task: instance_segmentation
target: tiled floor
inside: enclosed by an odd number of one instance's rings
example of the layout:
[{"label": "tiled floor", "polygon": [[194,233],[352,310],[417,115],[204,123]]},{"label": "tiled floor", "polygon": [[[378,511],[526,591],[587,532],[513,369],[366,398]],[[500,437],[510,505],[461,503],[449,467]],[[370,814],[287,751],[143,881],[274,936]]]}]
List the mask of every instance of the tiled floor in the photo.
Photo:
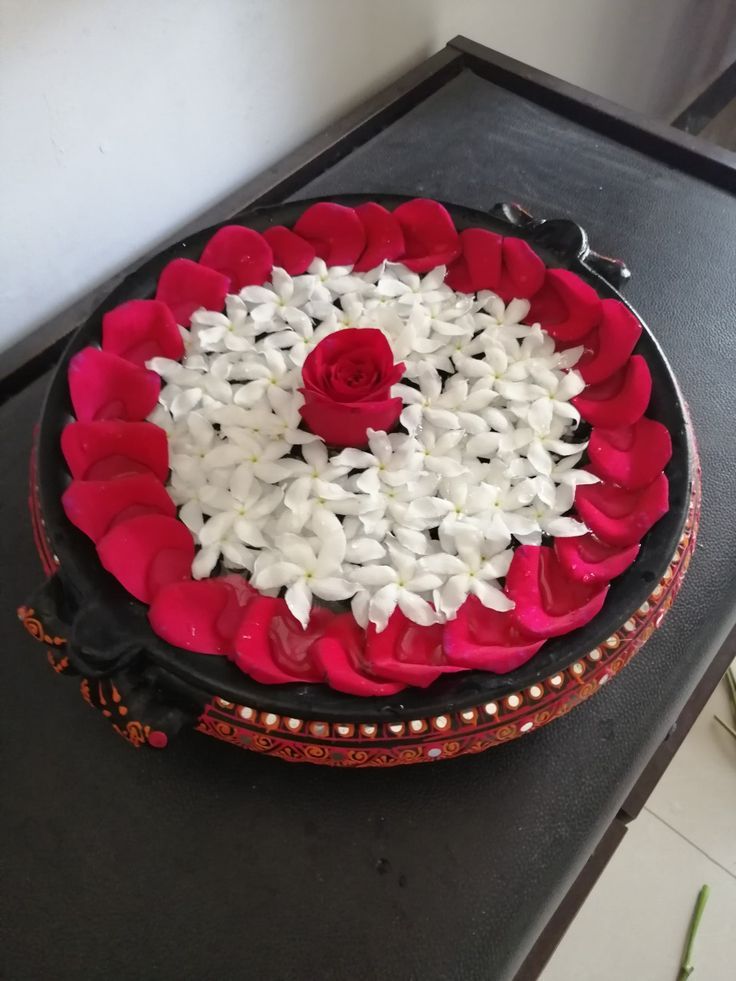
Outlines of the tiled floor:
[{"label": "tiled floor", "polygon": [[636,819],[543,974],[542,981],[675,981],[692,908],[700,888],[706,882],[712,890],[697,936],[693,960],[695,970],[690,981],[732,981],[736,976],[736,741],[713,721],[714,714],[731,723],[727,691],[722,683],[702,713],[640,816]]}]

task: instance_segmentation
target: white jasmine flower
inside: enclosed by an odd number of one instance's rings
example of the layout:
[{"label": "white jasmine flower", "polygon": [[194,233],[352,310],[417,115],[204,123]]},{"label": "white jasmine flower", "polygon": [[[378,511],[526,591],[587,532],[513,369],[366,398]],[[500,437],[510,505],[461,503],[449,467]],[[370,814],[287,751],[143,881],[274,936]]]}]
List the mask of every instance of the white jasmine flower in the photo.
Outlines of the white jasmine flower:
[{"label": "white jasmine flower", "polygon": [[402,412],[400,421],[411,435],[415,434],[424,420],[433,426],[445,429],[459,429],[459,423],[456,415],[442,405],[442,380],[437,370],[428,364],[423,366],[418,375],[418,389],[401,383],[393,386],[392,393],[401,397],[407,407]]},{"label": "white jasmine flower", "polygon": [[325,444],[319,440],[304,446],[302,450],[303,460],[291,459],[284,463],[292,479],[285,496],[285,505],[291,510],[296,512],[303,508],[309,498],[319,498],[335,501],[352,496],[338,481],[347,474],[350,468],[349,464],[340,460],[339,455],[330,461]]},{"label": "white jasmine flower", "polygon": [[273,267],[270,287],[253,285],[244,287],[240,293],[240,298],[250,307],[250,315],[261,331],[282,330],[284,324],[297,328],[307,329],[310,325],[309,317],[301,308],[313,293],[316,283],[316,278],[303,276],[294,279],[284,270],[278,267]]},{"label": "white jasmine flower", "polygon": [[251,431],[235,427],[226,427],[221,431],[226,440],[225,444],[212,450],[205,458],[205,465],[214,466],[231,466],[246,462],[256,477],[266,483],[275,483],[288,477],[290,470],[285,462],[279,462],[291,449],[290,444],[277,440],[262,443]]},{"label": "white jasmine flower", "polygon": [[238,406],[249,407],[261,401],[271,387],[286,389],[293,389],[297,380],[297,372],[288,364],[281,351],[275,348],[263,350],[260,356],[253,355],[239,365],[239,377],[249,379],[247,383],[234,389],[233,402]]},{"label": "white jasmine flower", "polygon": [[372,593],[368,606],[368,619],[376,625],[378,633],[385,629],[391,615],[397,606],[410,619],[424,626],[438,622],[438,614],[422,596],[442,586],[442,577],[434,573],[421,571],[416,556],[390,545],[388,549],[392,565],[372,565],[350,568],[347,573],[356,585],[366,588]]},{"label": "white jasmine flower", "polygon": [[532,428],[539,432],[545,432],[550,429],[554,417],[558,416],[571,421],[577,425],[581,417],[569,400],[585,389],[585,384],[579,373],[573,370],[561,372],[537,366],[530,362],[529,369],[534,383],[497,382],[495,387],[503,396],[516,403],[531,403],[526,407],[515,408],[519,417],[525,419]]},{"label": "white jasmine flower", "polygon": [[383,483],[396,488],[407,483],[421,466],[421,461],[416,440],[401,434],[393,434],[389,435],[384,432],[368,429],[370,452],[349,448],[342,450],[333,461],[347,470],[359,468],[363,472],[353,480],[356,489],[366,494],[374,494],[379,492]]},{"label": "white jasmine flower", "polygon": [[307,271],[316,283],[310,296],[313,303],[330,303],[334,299],[350,293],[361,293],[369,290],[369,284],[358,275],[351,275],[352,266],[336,266],[328,267],[322,258],[315,258]]},{"label": "white jasmine flower", "polygon": [[574,488],[567,485],[559,485],[556,489],[554,502],[550,505],[536,497],[529,507],[522,509],[517,513],[521,517],[527,517],[535,526],[534,530],[515,535],[522,544],[540,545],[542,538],[542,533],[556,537],[573,537],[585,534],[588,530],[584,524],[570,517],[566,517],[565,513],[571,509],[574,498]]},{"label": "white jasmine flower", "polygon": [[276,561],[262,563],[260,557],[256,561],[252,582],[259,589],[286,587],[285,600],[294,617],[306,628],[314,596],[329,601],[336,601],[350,598],[358,587],[343,577],[343,563],[346,551],[345,536],[332,533],[324,539],[308,540],[292,534],[281,535],[276,541],[276,548],[280,554]]},{"label": "white jasmine flower", "polygon": [[375,290],[376,296],[394,299],[399,306],[411,307],[417,304],[440,304],[452,297],[452,291],[443,283],[447,267],[439,266],[422,276],[399,264],[388,264],[384,274],[378,281]]},{"label": "white jasmine flower", "polygon": [[421,568],[447,578],[438,591],[438,605],[448,619],[452,619],[469,594],[477,596],[485,607],[502,612],[513,608],[514,604],[503,592],[498,584],[498,578],[506,575],[513,555],[512,549],[505,549],[490,557],[483,557],[479,535],[465,530],[455,533],[457,555],[437,554],[422,558],[419,563]]},{"label": "white jasmine flower", "polygon": [[191,329],[199,351],[225,351],[242,352],[252,350],[255,338],[262,329],[249,315],[246,305],[239,295],[229,294],[226,298],[226,314],[202,309],[195,311],[191,318]]},{"label": "white jasmine flower", "polygon": [[421,450],[422,463],[425,469],[445,477],[456,477],[466,472],[466,468],[462,461],[462,454],[459,446],[465,435],[462,430],[456,430],[444,431],[438,436],[436,431],[430,426],[424,426],[421,431],[417,440]]},{"label": "white jasmine flower", "polygon": [[487,494],[484,486],[470,487],[463,477],[443,478],[440,484],[440,496],[419,498],[412,502],[407,510],[407,524],[419,529],[439,527],[441,532],[451,533],[456,525],[464,523],[487,511]]}]

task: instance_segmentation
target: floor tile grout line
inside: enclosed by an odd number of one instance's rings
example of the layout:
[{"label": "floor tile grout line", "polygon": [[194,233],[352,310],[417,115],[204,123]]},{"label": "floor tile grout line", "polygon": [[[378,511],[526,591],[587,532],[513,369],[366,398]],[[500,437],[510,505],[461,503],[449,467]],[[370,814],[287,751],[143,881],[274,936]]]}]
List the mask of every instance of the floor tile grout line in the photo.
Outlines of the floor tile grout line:
[{"label": "floor tile grout line", "polygon": [[649,807],[645,806],[644,810],[687,843],[736,881],[736,875],[728,868],[681,832]]}]

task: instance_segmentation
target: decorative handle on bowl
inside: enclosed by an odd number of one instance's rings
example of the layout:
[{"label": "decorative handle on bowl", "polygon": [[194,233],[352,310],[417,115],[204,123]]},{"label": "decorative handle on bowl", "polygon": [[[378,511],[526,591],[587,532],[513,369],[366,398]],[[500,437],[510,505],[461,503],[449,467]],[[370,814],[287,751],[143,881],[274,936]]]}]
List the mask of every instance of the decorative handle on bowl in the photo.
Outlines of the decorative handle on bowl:
[{"label": "decorative handle on bowl", "polygon": [[81,676],[81,692],[86,701],[100,711],[118,733],[136,747],[144,745],[162,749],[180,729],[196,722],[196,714],[162,699],[158,671],[119,620],[114,605],[105,602],[104,595],[91,597],[79,606],[65,589],[62,579],[58,573],[45,582],[18,612],[19,618],[32,636],[47,647],[48,661],[57,673]]},{"label": "decorative handle on bowl", "polygon": [[545,219],[535,218],[520,205],[512,203],[498,203],[488,212],[494,217],[528,231],[532,240],[557,255],[562,259],[578,261],[606,281],[616,290],[622,289],[630,278],[631,272],[622,260],[601,255],[590,248],[587,234],[582,227],[570,219]]}]

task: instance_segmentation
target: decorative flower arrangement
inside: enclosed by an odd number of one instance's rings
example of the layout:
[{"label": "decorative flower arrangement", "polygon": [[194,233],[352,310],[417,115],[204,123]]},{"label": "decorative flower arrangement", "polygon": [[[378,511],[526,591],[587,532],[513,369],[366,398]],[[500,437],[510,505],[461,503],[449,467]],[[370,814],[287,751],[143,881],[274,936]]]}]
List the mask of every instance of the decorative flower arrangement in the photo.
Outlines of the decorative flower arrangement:
[{"label": "decorative flower arrangement", "polygon": [[600,300],[592,288],[567,270],[548,269],[525,242],[476,228],[457,232],[445,208],[420,198],[389,212],[373,202],[354,209],[326,202],[308,207],[293,229],[225,226],[212,237],[198,263],[176,258],[161,274],[156,299],[131,301],[104,315],[101,347],[82,350],[69,364],[70,395],[77,420],[63,430],[62,448],[73,479],[62,500],[69,519],[95,542],[102,565],[136,598],[147,604],[155,633],[178,647],[231,658],[243,670],[265,684],[322,681],[343,692],[385,696],[407,685],[426,686],[443,673],[470,669],[509,672],[533,656],[547,639],[581,627],[601,610],[610,581],[635,561],[641,538],[666,511],[670,438],[665,426],[644,416],[652,388],[647,364],[634,350],[642,328],[620,301]]}]

